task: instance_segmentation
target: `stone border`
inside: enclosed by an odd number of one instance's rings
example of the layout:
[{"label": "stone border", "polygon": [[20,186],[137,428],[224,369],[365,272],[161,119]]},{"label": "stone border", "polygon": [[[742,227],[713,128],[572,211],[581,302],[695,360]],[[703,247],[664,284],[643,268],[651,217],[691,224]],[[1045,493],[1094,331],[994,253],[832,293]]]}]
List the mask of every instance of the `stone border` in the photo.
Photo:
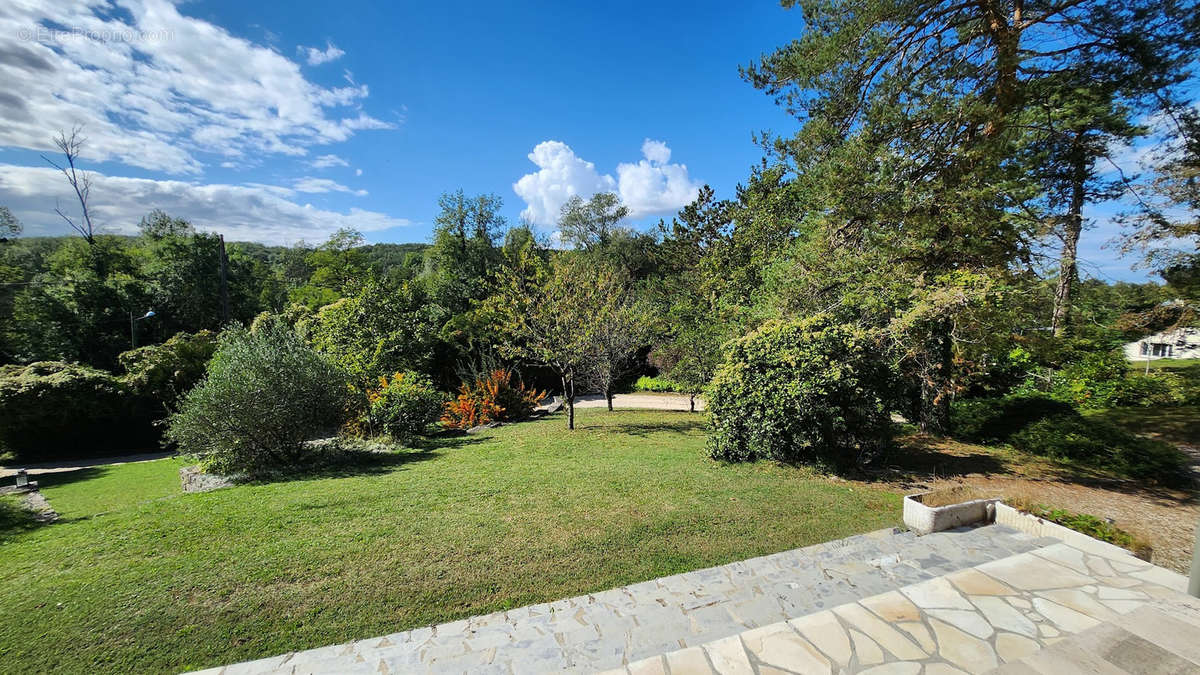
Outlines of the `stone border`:
[{"label": "stone border", "polygon": [[994,519],[994,505],[1000,501],[998,498],[979,499],[944,506],[930,507],[923,504],[920,498],[932,492],[925,492],[905,496],[903,502],[903,522],[919,536],[979,522],[989,522]]},{"label": "stone border", "polygon": [[995,506],[994,514],[995,522],[1038,537],[1053,537],[1059,539],[1072,546],[1087,552],[1110,557],[1123,555],[1138,558],[1132,551],[1094,538],[1077,531],[998,502]]}]

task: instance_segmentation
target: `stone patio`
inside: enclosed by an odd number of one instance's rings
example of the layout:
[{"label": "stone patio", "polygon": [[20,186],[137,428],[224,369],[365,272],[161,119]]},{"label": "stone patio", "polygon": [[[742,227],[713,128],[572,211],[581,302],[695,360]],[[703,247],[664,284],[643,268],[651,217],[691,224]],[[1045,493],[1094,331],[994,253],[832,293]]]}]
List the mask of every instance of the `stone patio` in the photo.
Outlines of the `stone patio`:
[{"label": "stone patio", "polygon": [[[887,530],[540,605],[203,671],[225,675],[241,673],[573,672],[658,673],[925,673],[929,675],[1000,670],[1005,673],[1130,672],[1200,672],[1200,602],[1181,594],[1187,580],[1105,544],[1070,546],[1052,538],[1035,538],[1003,526],[993,525],[915,537],[911,533]],[[1177,638],[1156,640],[1155,635],[1169,628]]]}]

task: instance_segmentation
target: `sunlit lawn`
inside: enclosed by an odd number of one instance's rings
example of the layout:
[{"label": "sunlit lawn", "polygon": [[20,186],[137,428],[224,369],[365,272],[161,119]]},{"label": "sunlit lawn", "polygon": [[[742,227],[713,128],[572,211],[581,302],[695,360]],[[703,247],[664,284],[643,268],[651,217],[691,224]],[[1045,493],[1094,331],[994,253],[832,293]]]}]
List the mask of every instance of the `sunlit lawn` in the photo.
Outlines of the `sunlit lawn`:
[{"label": "sunlit lawn", "polygon": [[771,464],[725,465],[706,459],[700,416],[687,413],[583,410],[575,433],[566,432],[561,417],[499,428],[487,435],[439,441],[374,470],[186,495],[179,493],[178,459],[99,468],[46,480],[44,493],[65,521],[32,529],[0,517],[0,663],[57,671],[171,671],[204,667],[355,639],[596,590],[850,535],[900,522],[899,495],[821,478],[803,470]]}]

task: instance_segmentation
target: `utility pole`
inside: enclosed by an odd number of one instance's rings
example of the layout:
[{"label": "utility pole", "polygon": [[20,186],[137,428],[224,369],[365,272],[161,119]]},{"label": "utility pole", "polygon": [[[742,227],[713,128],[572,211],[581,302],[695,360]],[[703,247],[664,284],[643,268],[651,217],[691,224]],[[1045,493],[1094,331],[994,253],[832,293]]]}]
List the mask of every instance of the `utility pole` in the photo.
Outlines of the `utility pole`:
[{"label": "utility pole", "polygon": [[223,233],[219,237],[219,264],[220,286],[222,313],[222,325],[228,324],[230,320],[230,313],[228,291],[228,263]]}]

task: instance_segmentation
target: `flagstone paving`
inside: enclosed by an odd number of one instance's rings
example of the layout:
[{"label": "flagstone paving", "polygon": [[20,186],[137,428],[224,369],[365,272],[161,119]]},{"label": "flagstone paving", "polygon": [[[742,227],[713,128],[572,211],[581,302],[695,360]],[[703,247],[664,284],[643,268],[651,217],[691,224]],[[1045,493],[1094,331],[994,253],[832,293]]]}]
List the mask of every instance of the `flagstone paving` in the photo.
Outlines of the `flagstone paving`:
[{"label": "flagstone paving", "polygon": [[[772,673],[845,672],[948,674],[1020,667],[1005,672],[1055,672],[1026,659],[1069,659],[1049,649],[1069,650],[1064,638],[1094,639],[1089,631],[1103,629],[1148,653],[1139,633],[1119,622],[1138,612],[1175,612],[1163,620],[1186,623],[1194,610],[1196,635],[1200,637],[1200,604],[1178,593],[1185,579],[1112,547],[1077,549],[1050,538],[1035,538],[1002,526],[991,525],[916,537],[906,532],[887,530],[591,594],[348,643],[211,669],[208,673],[351,673],[460,672]],[[1159,662],[1200,668],[1188,650],[1165,647]]]},{"label": "flagstone paving", "polygon": [[[1097,673],[1200,673],[1200,601],[1183,594],[1187,579],[1115,549],[1097,546],[1081,550],[1060,542],[796,619],[758,628],[706,644],[644,659],[606,673],[852,673],[928,675],[995,672],[1007,675]],[[689,664],[685,670],[676,666],[686,656]]]}]

